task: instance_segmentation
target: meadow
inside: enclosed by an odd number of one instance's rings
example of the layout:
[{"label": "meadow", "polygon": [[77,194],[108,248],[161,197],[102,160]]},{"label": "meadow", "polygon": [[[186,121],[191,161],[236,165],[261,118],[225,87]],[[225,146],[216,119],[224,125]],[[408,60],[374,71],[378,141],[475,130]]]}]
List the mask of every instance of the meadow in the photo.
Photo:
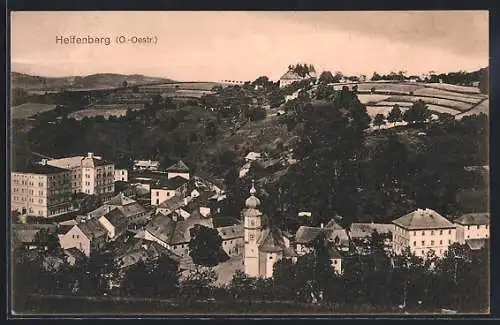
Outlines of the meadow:
[{"label": "meadow", "polygon": [[11,113],[12,119],[24,119],[32,117],[40,113],[50,111],[56,108],[55,104],[30,103],[25,103],[17,106],[12,107]]}]

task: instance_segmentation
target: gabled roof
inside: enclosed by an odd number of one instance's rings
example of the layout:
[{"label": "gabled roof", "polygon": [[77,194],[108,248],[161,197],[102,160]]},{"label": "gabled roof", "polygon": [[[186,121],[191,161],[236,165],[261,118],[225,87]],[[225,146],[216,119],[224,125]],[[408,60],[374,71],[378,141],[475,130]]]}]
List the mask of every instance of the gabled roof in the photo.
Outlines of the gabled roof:
[{"label": "gabled roof", "polygon": [[230,225],[232,226],[218,227],[217,230],[222,239],[222,240],[226,240],[241,237],[243,237],[244,233],[242,225]]},{"label": "gabled roof", "polygon": [[112,205],[116,205],[123,206],[135,203],[136,201],[126,196],[122,193],[120,193],[107,201],[106,200],[105,204]]},{"label": "gabled roof", "polygon": [[432,209],[418,209],[412,212],[393,221],[396,225],[409,230],[435,229],[446,228],[454,228],[455,225]]},{"label": "gabled roof", "polygon": [[489,225],[490,221],[490,217],[489,213],[472,213],[468,214],[465,214],[458,218],[453,221],[456,223],[462,225]]},{"label": "gabled roof", "polygon": [[188,180],[180,176],[177,176],[172,178],[168,179],[159,180],[152,188],[161,188],[169,190],[176,190],[185,184],[188,183]]},{"label": "gabled roof", "polygon": [[179,195],[175,195],[169,199],[166,200],[161,203],[157,206],[160,208],[169,209],[167,210],[173,211],[184,206],[184,199]]},{"label": "gabled roof", "polygon": [[259,250],[263,252],[277,252],[282,251],[286,247],[284,237],[281,231],[277,228],[265,228],[262,232],[258,242]]},{"label": "gabled roof", "polygon": [[71,156],[73,157],[68,157],[56,159],[49,160],[47,163],[50,165],[55,166],[61,168],[69,169],[77,167],[81,167],[82,161],[85,157],[83,156]]},{"label": "gabled roof", "polygon": [[127,217],[120,209],[114,209],[112,210],[103,216],[116,228],[126,228],[128,222]]},{"label": "gabled roof", "polygon": [[176,222],[169,217],[161,214],[156,214],[150,221],[146,226],[146,230],[160,240],[168,244],[170,242],[171,236],[174,230]]},{"label": "gabled roof", "polygon": [[332,234],[334,229],[327,228],[313,227],[304,226],[300,226],[295,235],[295,241],[296,243],[305,244],[311,243],[315,239],[322,233],[324,233],[326,238],[330,238]]},{"label": "gabled roof", "polygon": [[394,224],[389,224],[369,223],[352,223],[350,229],[352,238],[360,238],[368,236],[371,236],[372,233],[376,231],[380,234],[388,234],[394,232]]},{"label": "gabled roof", "polygon": [[115,260],[119,260],[123,263],[119,266],[124,268],[135,264],[140,261],[143,261],[149,259],[156,259],[162,256],[168,256],[179,263],[180,257],[168,249],[162,246],[155,242],[146,240],[142,238],[131,237],[133,238],[127,238],[126,242],[122,243],[118,249],[115,253]]},{"label": "gabled roof", "polygon": [[282,80],[301,80],[305,78],[303,77],[302,77],[297,73],[291,70],[289,70],[279,79]]},{"label": "gabled roof", "polygon": [[172,165],[165,170],[168,172],[173,172],[188,173],[189,171],[189,169],[187,165],[181,160],[178,161],[178,162]]},{"label": "gabled roof", "polygon": [[197,218],[192,216],[187,219],[178,221],[171,239],[170,244],[175,245],[177,244],[189,242],[191,238],[190,229],[196,225],[202,225],[213,229],[213,223],[211,218]]},{"label": "gabled roof", "polygon": [[70,230],[74,227],[74,224],[70,225],[60,225],[57,229],[57,233],[60,235],[64,235]]},{"label": "gabled roof", "polygon": [[95,219],[90,219],[75,225],[91,240],[96,239],[107,235],[107,230]]}]

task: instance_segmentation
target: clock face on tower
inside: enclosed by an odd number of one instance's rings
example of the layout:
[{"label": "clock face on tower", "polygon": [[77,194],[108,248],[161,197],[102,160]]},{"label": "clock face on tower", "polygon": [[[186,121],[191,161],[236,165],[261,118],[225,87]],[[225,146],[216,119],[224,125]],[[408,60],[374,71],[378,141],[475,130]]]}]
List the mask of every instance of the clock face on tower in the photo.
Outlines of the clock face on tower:
[{"label": "clock face on tower", "polygon": [[254,234],[250,234],[249,237],[250,240],[254,240],[255,237]]}]

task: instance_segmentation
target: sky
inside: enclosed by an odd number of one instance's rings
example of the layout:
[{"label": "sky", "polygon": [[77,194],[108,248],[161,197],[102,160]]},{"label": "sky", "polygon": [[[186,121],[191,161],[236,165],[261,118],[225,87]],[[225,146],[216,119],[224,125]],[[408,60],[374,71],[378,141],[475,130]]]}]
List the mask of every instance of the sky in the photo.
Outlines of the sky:
[{"label": "sky", "polygon": [[[298,63],[313,64],[317,71],[340,71],[347,75],[362,74],[370,76],[376,71],[383,74],[393,71],[405,71],[409,74],[418,74],[430,71],[447,72],[462,70],[471,71],[487,66],[489,58],[488,11],[360,11],[356,12],[324,11],[227,11],[71,12],[11,12],[11,70],[40,76],[68,76],[101,73],[139,74],[185,81],[253,80],[264,74],[276,81],[287,69],[288,65]],[[72,37],[111,37],[111,45],[83,44],[56,44],[56,36]],[[114,41],[118,36],[157,37],[157,44],[118,44]]]}]

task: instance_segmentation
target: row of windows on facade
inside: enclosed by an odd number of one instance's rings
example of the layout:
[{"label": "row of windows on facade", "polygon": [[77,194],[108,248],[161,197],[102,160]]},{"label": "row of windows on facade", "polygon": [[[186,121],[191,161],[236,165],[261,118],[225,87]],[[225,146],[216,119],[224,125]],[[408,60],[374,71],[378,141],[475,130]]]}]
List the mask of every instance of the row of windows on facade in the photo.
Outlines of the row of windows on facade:
[{"label": "row of windows on facade", "polygon": [[[433,240],[430,241],[430,246],[434,246],[435,245],[435,241]],[[425,246],[425,241],[421,241],[421,246]],[[439,245],[443,245],[443,240],[440,240],[439,243]],[[417,246],[417,241],[414,241],[413,244],[413,246]],[[448,240],[448,245],[452,244],[451,243],[451,240]]]}]

